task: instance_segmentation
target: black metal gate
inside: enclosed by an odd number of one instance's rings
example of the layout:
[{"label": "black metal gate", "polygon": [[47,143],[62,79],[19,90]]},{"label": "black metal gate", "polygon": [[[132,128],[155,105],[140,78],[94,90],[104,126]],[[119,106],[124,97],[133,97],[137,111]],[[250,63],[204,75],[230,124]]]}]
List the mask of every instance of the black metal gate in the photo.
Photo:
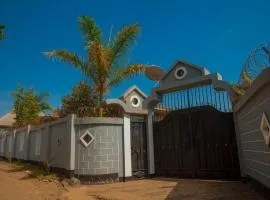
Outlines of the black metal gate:
[{"label": "black metal gate", "polygon": [[144,117],[132,116],[131,119],[131,146],[132,166],[132,175],[139,178],[144,177],[148,174],[147,161],[147,147],[146,128],[145,121]]},{"label": "black metal gate", "polygon": [[233,117],[230,102],[226,92],[217,92],[209,85],[203,87],[162,95],[162,102],[155,108],[154,123],[154,140],[155,162],[155,170],[157,175],[162,176],[191,177],[206,178],[235,178],[239,177],[239,167]]}]

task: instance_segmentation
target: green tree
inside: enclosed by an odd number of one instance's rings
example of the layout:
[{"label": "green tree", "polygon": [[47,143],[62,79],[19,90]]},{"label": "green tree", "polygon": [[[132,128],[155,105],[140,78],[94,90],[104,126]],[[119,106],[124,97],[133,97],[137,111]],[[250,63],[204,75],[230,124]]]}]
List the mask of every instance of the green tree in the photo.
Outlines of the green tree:
[{"label": "green tree", "polygon": [[45,52],[45,55],[51,58],[55,58],[71,65],[76,68],[80,69],[87,79],[89,79],[92,84],[95,91],[98,95],[98,103],[99,111],[98,115],[102,117],[103,113],[104,97],[111,87],[119,85],[123,80],[144,72],[146,65],[135,63],[131,64],[127,62],[127,56],[129,51],[136,41],[136,39],[140,32],[140,26],[136,23],[124,26],[111,40],[111,35],[108,40],[103,40],[103,35],[101,30],[97,25],[94,19],[86,16],[81,16],[78,21],[80,29],[84,37],[86,55],[84,59],[75,53],[65,50],[56,50]]},{"label": "green tree", "polygon": [[71,95],[65,96],[62,99],[62,106],[60,110],[60,116],[62,117],[66,116],[70,114],[75,114],[79,117],[86,117],[93,116],[95,112],[95,108],[97,105],[97,96],[93,90],[89,85],[84,82],[80,82],[79,84],[72,89]]},{"label": "green tree", "polygon": [[40,122],[40,118],[39,116],[41,112],[45,112],[51,109],[49,104],[47,103],[47,99],[49,95],[45,93],[41,93],[40,95],[36,95],[35,89],[31,88],[27,90],[25,90],[20,84],[17,89],[12,95],[14,99],[13,107],[16,115],[16,121],[14,125],[15,128],[22,127],[28,124],[39,124]]},{"label": "green tree", "polygon": [[0,40],[3,40],[4,38],[4,34],[5,26],[0,24]]}]

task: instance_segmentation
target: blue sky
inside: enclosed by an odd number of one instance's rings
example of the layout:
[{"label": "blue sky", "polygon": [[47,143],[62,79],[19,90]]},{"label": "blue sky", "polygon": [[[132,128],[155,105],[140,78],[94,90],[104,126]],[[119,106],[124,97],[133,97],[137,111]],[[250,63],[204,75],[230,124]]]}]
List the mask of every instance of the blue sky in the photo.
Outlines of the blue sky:
[{"label": "blue sky", "polygon": [[[83,0],[23,0],[0,0],[0,24],[5,24],[7,28],[6,33],[6,40],[0,42],[0,115],[10,110],[12,106],[12,100],[10,93],[15,90],[18,82],[27,87],[34,87],[38,92],[45,91],[51,93],[50,102],[55,108],[60,106],[61,96],[68,94],[73,86],[82,78],[80,72],[65,64],[51,61],[40,53],[47,50],[63,48],[76,52],[84,56],[84,51],[82,37],[78,29],[77,18],[82,15],[94,17],[108,38],[112,24],[114,32],[126,24],[137,22],[142,26],[142,32],[137,44],[132,50],[129,58],[130,62],[137,62],[161,66],[165,71],[178,59],[182,59],[198,65],[206,67],[212,72],[220,72],[225,80],[232,82],[237,80],[243,63],[251,50],[262,43],[270,40],[270,28],[269,24],[270,16],[270,0],[264,0],[227,1],[205,0],[181,0],[169,1],[161,0],[138,0],[134,1],[122,0],[101,1]],[[154,83],[141,76],[125,82],[118,87],[111,90],[109,97],[118,97],[131,85],[135,84],[148,94]]]}]

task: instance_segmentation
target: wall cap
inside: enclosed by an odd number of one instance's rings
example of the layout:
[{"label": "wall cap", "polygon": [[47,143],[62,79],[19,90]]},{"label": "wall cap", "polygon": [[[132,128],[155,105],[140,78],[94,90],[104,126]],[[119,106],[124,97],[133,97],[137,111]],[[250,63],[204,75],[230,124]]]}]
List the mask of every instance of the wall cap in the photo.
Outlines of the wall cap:
[{"label": "wall cap", "polygon": [[118,125],[122,125],[123,123],[123,119],[121,118],[102,117],[89,117],[87,118],[75,118],[75,125],[84,124],[107,124]]}]

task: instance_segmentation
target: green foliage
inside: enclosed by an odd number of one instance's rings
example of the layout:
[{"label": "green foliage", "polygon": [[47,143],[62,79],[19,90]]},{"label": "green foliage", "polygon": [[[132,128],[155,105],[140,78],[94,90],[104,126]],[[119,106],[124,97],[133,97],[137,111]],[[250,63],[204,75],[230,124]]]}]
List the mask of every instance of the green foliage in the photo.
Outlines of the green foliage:
[{"label": "green foliage", "polygon": [[49,104],[47,103],[47,99],[49,95],[45,93],[41,93],[40,95],[36,95],[35,89],[31,88],[27,90],[25,90],[20,84],[17,89],[12,95],[14,99],[13,107],[16,115],[16,122],[14,125],[15,128],[22,127],[28,124],[38,124],[40,123],[40,119],[39,115],[41,112],[45,112],[51,109]]},{"label": "green foliage", "polygon": [[89,85],[84,82],[80,82],[79,84],[72,89],[72,91],[71,95],[65,96],[62,99],[62,106],[60,112],[60,116],[63,117],[69,114],[75,114],[79,117],[86,117],[93,116],[95,112],[95,108],[97,105],[97,96],[93,90]]},{"label": "green foliage", "polygon": [[0,24],[0,40],[3,40],[4,38],[4,34],[5,26]]},{"label": "green foliage", "polygon": [[86,51],[86,58],[83,59],[76,54],[65,50],[55,50],[43,53],[48,57],[57,59],[61,61],[69,64],[76,68],[80,69],[86,78],[93,84],[93,88],[98,96],[99,117],[103,115],[103,105],[105,93],[108,93],[111,87],[119,85],[122,81],[138,74],[144,73],[145,69],[148,66],[142,64],[136,63],[131,64],[127,62],[127,56],[130,49],[135,43],[140,31],[140,26],[136,23],[124,26],[112,39],[110,37],[108,41],[102,40],[102,31],[96,24],[94,19],[86,16],[81,16],[78,21],[80,29],[83,35]]}]

